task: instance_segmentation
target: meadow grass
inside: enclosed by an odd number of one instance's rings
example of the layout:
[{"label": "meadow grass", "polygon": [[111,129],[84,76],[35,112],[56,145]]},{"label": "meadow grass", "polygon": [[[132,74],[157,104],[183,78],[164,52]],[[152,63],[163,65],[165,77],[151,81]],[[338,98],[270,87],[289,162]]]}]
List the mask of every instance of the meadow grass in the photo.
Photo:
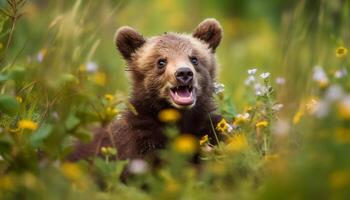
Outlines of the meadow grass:
[{"label": "meadow grass", "polygon": [[[235,199],[346,199],[350,194],[350,94],[350,59],[348,51],[350,44],[350,4],[349,0],[319,1],[244,1],[139,1],[96,1],[90,0],[41,1],[1,0],[0,36],[0,199]],[[117,153],[113,147],[101,147],[102,158],[95,158],[92,164],[84,161],[72,163],[66,161],[65,156],[71,151],[74,140],[91,141],[91,127],[107,124],[118,117],[124,109],[134,109],[128,102],[128,84],[125,64],[114,48],[113,37],[115,30],[122,25],[134,26],[147,37],[169,31],[190,32],[204,17],[216,17],[224,28],[224,39],[217,52],[220,68],[215,97],[220,111],[224,117],[219,124],[212,124],[216,134],[220,134],[227,139],[213,146],[206,137],[198,140],[189,135],[179,134],[172,124],[179,118],[177,111],[165,110],[159,118],[168,123],[167,135],[172,141],[168,148],[159,153],[165,164],[159,169],[153,171],[144,160],[114,161],[109,158]],[[123,168],[128,162],[134,177],[126,185],[118,180]],[[201,152],[202,165],[200,170],[187,161],[199,148]]]}]

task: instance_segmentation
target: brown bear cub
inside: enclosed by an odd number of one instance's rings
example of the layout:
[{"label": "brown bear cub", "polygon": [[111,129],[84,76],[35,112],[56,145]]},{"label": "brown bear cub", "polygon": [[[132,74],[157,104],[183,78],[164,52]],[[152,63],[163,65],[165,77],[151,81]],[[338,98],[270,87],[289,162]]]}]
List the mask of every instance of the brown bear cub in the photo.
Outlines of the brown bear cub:
[{"label": "brown bear cub", "polygon": [[123,118],[115,121],[101,131],[97,131],[94,140],[88,144],[78,144],[74,152],[69,156],[69,160],[87,159],[100,154],[100,148],[109,146],[117,149],[116,159],[133,159],[137,158],[152,159],[156,154],[157,150],[164,148],[167,143],[167,138],[162,132],[165,125],[158,118],[158,114],[161,110],[169,108],[177,109],[182,116],[177,123],[178,128],[181,133],[192,134],[198,138],[207,134],[215,144],[215,138],[211,122],[215,125],[221,118],[215,114],[216,107],[213,101],[214,87],[217,66],[215,52],[222,38],[222,29],[219,23],[214,19],[207,19],[200,23],[191,35],[175,33],[165,33],[161,35],[149,38],[145,38],[132,28],[128,27],[121,27],[116,31],[115,44],[127,64],[128,70],[131,75],[132,86],[130,102],[137,112],[125,111]]}]

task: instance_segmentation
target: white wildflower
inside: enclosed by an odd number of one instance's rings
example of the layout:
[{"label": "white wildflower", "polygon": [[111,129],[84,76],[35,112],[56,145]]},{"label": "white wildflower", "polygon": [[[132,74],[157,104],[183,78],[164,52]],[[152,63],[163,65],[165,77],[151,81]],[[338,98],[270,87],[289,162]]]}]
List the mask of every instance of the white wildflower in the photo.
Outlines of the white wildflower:
[{"label": "white wildflower", "polygon": [[224,86],[225,88],[224,84],[218,82],[214,82],[214,93],[218,94],[224,92]]},{"label": "white wildflower", "polygon": [[262,79],[266,79],[267,78],[271,75],[270,74],[269,72],[265,72],[265,73],[260,74],[260,76]]},{"label": "white wildflower", "polygon": [[284,105],[282,104],[276,104],[272,106],[272,110],[277,111],[281,110],[282,109]]},{"label": "white wildflower", "polygon": [[264,86],[259,83],[257,83],[254,85],[255,93],[257,96],[263,96],[268,93],[268,88]]},{"label": "white wildflower", "polygon": [[274,124],[272,128],[273,129],[273,133],[280,136],[284,136],[284,135],[288,134],[288,133],[290,129],[290,122],[289,124],[288,120],[277,120]]},{"label": "white wildflower", "polygon": [[333,86],[330,86],[327,90],[325,94],[325,99],[331,102],[338,100],[343,97],[344,93],[342,88],[340,86],[336,85],[331,85]]},{"label": "white wildflower", "polygon": [[94,62],[87,62],[85,68],[86,66],[86,71],[89,72],[96,72],[98,69],[98,65]]},{"label": "white wildflower", "polygon": [[135,160],[131,160],[128,166],[129,171],[134,174],[141,174],[145,173],[148,169],[148,165],[144,160],[140,159],[133,159]]},{"label": "white wildflower", "polygon": [[313,80],[318,81],[316,82],[320,82],[327,83],[328,82],[328,78],[326,74],[321,66],[318,65],[314,67],[313,72]]},{"label": "white wildflower", "polygon": [[276,81],[276,84],[280,85],[284,85],[285,83],[285,78],[281,77],[277,77],[275,83]]},{"label": "white wildflower", "polygon": [[329,102],[322,100],[320,101],[318,101],[315,106],[315,109],[313,113],[316,117],[321,118],[325,117],[329,112],[330,108]]},{"label": "white wildflower", "polygon": [[347,70],[344,68],[340,69],[339,69],[334,73],[334,77],[337,78],[341,78],[346,76],[347,74]]},{"label": "white wildflower", "polygon": [[245,85],[249,85],[254,82],[255,82],[255,77],[251,75],[249,76],[248,77],[245,81]]},{"label": "white wildflower", "polygon": [[250,117],[249,113],[245,113],[241,114],[238,114],[237,113],[236,118],[240,118],[246,120]]},{"label": "white wildflower", "polygon": [[252,68],[254,69],[248,69],[247,72],[249,75],[255,75],[257,71],[257,68]]}]

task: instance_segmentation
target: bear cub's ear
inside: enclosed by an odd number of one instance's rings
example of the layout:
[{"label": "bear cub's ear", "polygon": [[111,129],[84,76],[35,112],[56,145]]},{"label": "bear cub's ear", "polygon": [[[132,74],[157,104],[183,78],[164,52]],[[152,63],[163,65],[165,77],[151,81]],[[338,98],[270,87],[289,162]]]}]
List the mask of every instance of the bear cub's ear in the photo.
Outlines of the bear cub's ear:
[{"label": "bear cub's ear", "polygon": [[209,48],[211,48],[215,53],[215,50],[220,43],[222,36],[222,29],[219,23],[216,19],[210,18],[211,19],[206,19],[199,24],[192,34],[192,36],[201,40],[209,44]]},{"label": "bear cub's ear", "polygon": [[132,28],[127,26],[123,26],[116,31],[115,38],[115,44],[124,59],[128,60],[130,59],[132,54],[136,52],[136,50],[142,46],[146,41],[137,31]]}]

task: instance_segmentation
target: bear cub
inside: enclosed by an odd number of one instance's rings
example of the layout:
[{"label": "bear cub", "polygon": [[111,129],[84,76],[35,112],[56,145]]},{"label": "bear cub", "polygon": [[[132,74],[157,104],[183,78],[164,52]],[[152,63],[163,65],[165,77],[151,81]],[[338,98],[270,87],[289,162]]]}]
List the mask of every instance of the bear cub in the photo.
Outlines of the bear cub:
[{"label": "bear cub", "polygon": [[198,138],[208,135],[215,144],[215,138],[211,122],[215,126],[222,117],[215,114],[216,108],[213,97],[217,66],[215,51],[220,43],[222,36],[222,28],[216,19],[205,19],[195,29],[192,34],[168,33],[148,38],[144,37],[131,27],[123,26],[116,31],[115,44],[122,57],[126,61],[128,74],[130,72],[131,84],[130,104],[135,108],[137,113],[128,110],[124,112],[122,118],[97,131],[92,142],[87,144],[80,143],[69,157],[70,160],[88,159],[94,156],[101,156],[100,147],[114,147],[118,150],[115,159],[151,159],[156,156],[157,150],[165,148],[168,139],[162,132],[165,124],[158,119],[158,115],[161,110],[172,108],[177,110],[182,116],[177,123],[178,130],[182,133],[191,134]]}]

